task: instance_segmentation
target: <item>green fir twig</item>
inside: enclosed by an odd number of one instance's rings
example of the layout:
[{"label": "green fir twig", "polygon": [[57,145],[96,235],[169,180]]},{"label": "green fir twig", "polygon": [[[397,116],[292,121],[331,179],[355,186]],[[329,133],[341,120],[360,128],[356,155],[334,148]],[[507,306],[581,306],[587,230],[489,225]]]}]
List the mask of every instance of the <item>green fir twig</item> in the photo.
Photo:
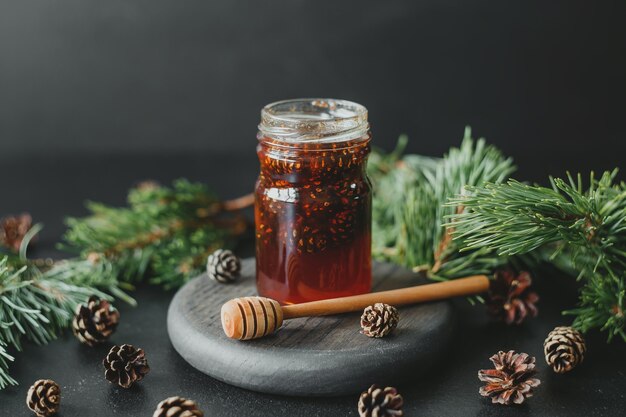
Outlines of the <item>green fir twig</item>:
[{"label": "green fir twig", "polygon": [[574,272],[583,283],[578,307],[564,313],[576,316],[573,325],[584,332],[596,327],[608,332],[609,340],[618,335],[626,341],[625,321],[626,261],[626,185],[615,181],[616,171],[606,172],[598,179],[592,172],[589,177],[589,187],[585,189],[581,175],[574,177],[568,174],[566,179],[551,178],[552,188],[528,185],[512,180],[504,184],[487,184],[482,187],[467,187],[464,195],[451,199],[449,206],[464,205],[466,211],[450,216],[448,226],[453,228],[455,238],[459,240],[464,251],[489,250],[505,256],[532,253],[536,253],[567,272]]},{"label": "green fir twig", "polygon": [[24,339],[45,345],[70,323],[75,307],[92,295],[108,299],[117,298],[134,305],[136,301],[126,293],[150,271],[151,281],[169,288],[180,286],[191,277],[201,272],[208,253],[217,248],[230,246],[248,225],[238,211],[251,203],[249,196],[221,203],[204,185],[179,180],[170,188],[150,182],[141,184],[129,192],[129,207],[118,208],[89,202],[90,217],[68,219],[68,227],[63,248],[75,253],[76,257],[49,264],[27,259],[26,254],[29,242],[42,228],[36,224],[25,234],[17,254],[8,252],[0,257],[0,388],[17,383],[8,373],[9,362],[14,361],[7,348],[20,351]]},{"label": "green fir twig", "polygon": [[128,286],[144,277],[149,269],[152,282],[171,288],[179,287],[192,277],[202,272],[208,254],[221,247],[231,247],[247,226],[244,218],[236,212],[250,203],[247,199],[235,204],[223,203],[202,184],[196,184],[183,180],[177,180],[171,188],[150,182],[141,184],[130,191],[128,198],[129,206],[119,208],[97,203],[87,204],[91,214],[84,218],[70,218],[67,222],[69,229],[65,235],[63,248],[80,255],[78,259],[67,261],[63,268],[70,273],[77,270],[97,275],[102,282],[110,282],[114,277]]},{"label": "green fir twig", "polygon": [[78,284],[69,279],[51,278],[46,276],[37,268],[27,261],[16,257],[2,256],[0,260],[0,389],[16,382],[8,373],[8,363],[14,359],[5,351],[7,346],[18,351],[22,350],[22,343],[24,339],[40,344],[45,344],[54,339],[60,330],[68,325],[77,304],[83,302],[91,295],[95,295],[105,298],[109,296],[84,282]]},{"label": "green fir twig", "polygon": [[368,169],[374,186],[373,213],[373,253],[375,257],[403,265],[423,273],[433,279],[448,279],[477,274],[492,274],[496,268],[509,262],[508,257],[499,255],[491,251],[480,249],[470,252],[458,253],[458,242],[452,241],[449,230],[443,224],[447,216],[463,210],[462,206],[445,206],[448,199],[461,193],[466,185],[481,185],[486,182],[498,183],[506,180],[515,170],[513,162],[494,147],[486,144],[484,139],[473,140],[468,126],[460,147],[451,149],[443,158],[434,158],[417,155],[402,155],[407,139],[401,136],[396,150],[388,154],[377,151],[373,153]]}]

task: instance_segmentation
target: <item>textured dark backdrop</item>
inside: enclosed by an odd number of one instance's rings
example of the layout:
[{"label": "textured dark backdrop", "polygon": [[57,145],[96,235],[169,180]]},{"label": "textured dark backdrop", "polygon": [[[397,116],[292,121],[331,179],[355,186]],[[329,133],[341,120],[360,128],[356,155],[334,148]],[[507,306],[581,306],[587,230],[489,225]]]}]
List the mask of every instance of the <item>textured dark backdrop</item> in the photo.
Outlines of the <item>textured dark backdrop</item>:
[{"label": "textured dark backdrop", "polygon": [[516,158],[521,168],[520,176],[535,180],[570,169],[583,170],[620,166],[625,145],[622,133],[626,92],[626,4],[622,1],[486,1],[426,0],[420,1],[294,0],[281,2],[126,0],[0,0],[0,154],[6,156],[35,152],[49,157],[66,153],[135,153],[236,152],[254,155],[254,139],[259,109],[269,101],[304,96],[329,96],[354,100],[368,106],[376,143],[389,149],[401,132],[412,137],[411,150],[438,155],[460,139],[465,123]]}]

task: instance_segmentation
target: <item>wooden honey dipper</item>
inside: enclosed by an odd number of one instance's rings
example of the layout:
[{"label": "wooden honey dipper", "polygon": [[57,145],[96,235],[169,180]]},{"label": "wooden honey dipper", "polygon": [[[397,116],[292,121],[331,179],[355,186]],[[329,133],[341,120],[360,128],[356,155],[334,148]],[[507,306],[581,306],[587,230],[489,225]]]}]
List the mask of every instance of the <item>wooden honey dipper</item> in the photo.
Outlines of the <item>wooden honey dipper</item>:
[{"label": "wooden honey dipper", "polygon": [[374,303],[385,303],[397,306],[477,294],[487,291],[489,287],[489,278],[483,274],[454,280],[392,290],[290,305],[282,306],[276,301],[265,297],[243,297],[230,300],[223,305],[221,311],[221,319],[223,328],[226,335],[231,338],[241,340],[248,340],[265,336],[272,333],[281,327],[283,320],[292,318],[327,315],[352,312],[361,310]]}]

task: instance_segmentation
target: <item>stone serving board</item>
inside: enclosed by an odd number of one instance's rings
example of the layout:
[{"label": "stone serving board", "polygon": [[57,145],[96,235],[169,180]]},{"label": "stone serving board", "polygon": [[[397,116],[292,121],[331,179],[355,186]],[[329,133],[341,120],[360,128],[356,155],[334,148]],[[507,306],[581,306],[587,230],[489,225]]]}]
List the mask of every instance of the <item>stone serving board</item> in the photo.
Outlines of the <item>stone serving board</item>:
[{"label": "stone serving board", "polygon": [[[444,351],[453,331],[454,319],[451,303],[443,301],[400,308],[399,326],[390,336],[380,339],[373,339],[360,334],[360,313],[287,320],[279,331],[263,338],[247,341],[232,340],[225,336],[221,327],[220,310],[223,303],[233,298],[256,295],[254,262],[252,258],[242,261],[242,276],[234,284],[219,284],[202,275],[193,279],[180,289],[174,297],[169,308],[167,322],[169,337],[174,347],[187,362],[200,371],[226,383],[256,391],[274,394],[308,396],[334,396],[358,393],[374,383],[381,385],[395,385],[407,377],[414,378],[431,366],[440,352]],[[390,264],[373,263],[373,292],[421,284],[426,282],[407,270]]]}]

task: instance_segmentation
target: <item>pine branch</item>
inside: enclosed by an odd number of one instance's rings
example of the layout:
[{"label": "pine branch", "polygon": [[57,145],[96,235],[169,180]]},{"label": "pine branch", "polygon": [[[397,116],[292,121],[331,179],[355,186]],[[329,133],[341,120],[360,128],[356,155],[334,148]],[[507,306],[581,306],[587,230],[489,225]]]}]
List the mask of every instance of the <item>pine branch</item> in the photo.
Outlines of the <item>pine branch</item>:
[{"label": "pine branch", "polygon": [[[246,221],[237,211],[251,203],[249,196],[223,203],[203,185],[191,183],[185,180],[175,181],[172,188],[164,187],[152,182],[142,184],[129,192],[129,207],[116,208],[96,203],[88,203],[88,209],[92,212],[88,217],[68,220],[69,229],[65,236],[66,248],[81,255],[82,259],[91,259],[95,272],[103,282],[111,281],[111,276],[117,276],[120,282],[131,283],[143,278],[147,270],[151,270],[152,282],[161,284],[166,288],[178,287],[202,271],[208,254],[220,247],[231,247],[237,238],[246,228]],[[87,268],[89,264],[75,264],[85,261],[73,260],[65,268]]]},{"label": "pine branch", "polygon": [[128,194],[129,207],[116,208],[96,203],[89,203],[90,217],[69,219],[64,248],[77,253],[77,257],[50,264],[26,259],[27,245],[40,229],[39,224],[30,228],[30,216],[12,217],[6,223],[11,239],[2,239],[0,243],[18,254],[8,254],[0,259],[0,388],[17,382],[8,375],[8,363],[14,359],[5,351],[7,346],[19,351],[24,338],[43,345],[52,340],[60,330],[68,325],[76,305],[92,295],[110,299],[114,297],[134,305],[135,301],[125,292],[133,289],[133,283],[146,276],[149,269],[153,281],[167,288],[179,286],[203,270],[208,254],[219,247],[229,247],[246,228],[247,223],[239,211],[254,202],[250,196],[223,202],[219,200],[202,185],[179,180],[170,189],[151,182],[141,184]]},{"label": "pine branch", "polygon": [[448,229],[442,225],[446,217],[463,208],[444,205],[449,198],[459,194],[465,185],[480,185],[489,181],[498,183],[506,180],[515,169],[510,158],[506,158],[495,147],[487,145],[484,139],[475,140],[471,138],[471,130],[467,128],[460,148],[453,148],[442,158],[433,158],[416,155],[402,155],[407,137],[401,137],[396,150],[386,155],[378,151],[373,153],[368,169],[374,186],[373,213],[373,252],[375,257],[413,268],[424,273],[434,279],[448,279],[475,274],[490,274],[498,267],[508,262],[508,257],[497,255],[491,251],[481,249],[472,252],[458,253],[458,244],[451,239]]},{"label": "pine branch", "polygon": [[565,313],[575,315],[574,326],[584,331],[594,328],[600,328],[607,331],[610,339],[618,335],[626,340],[624,313],[626,306],[624,302],[626,271],[626,184],[614,182],[617,171],[603,173],[599,180],[591,173],[588,187],[585,191],[581,176],[573,177],[568,175],[567,180],[551,179],[552,188],[528,185],[512,180],[504,184],[487,184],[483,187],[467,187],[465,195],[450,200],[449,207],[463,206],[467,209],[462,213],[450,216],[448,226],[455,228],[454,237],[461,240],[464,250],[491,250],[505,256],[529,253],[539,253],[562,269],[569,272],[575,271],[584,284],[581,291],[579,307]]},{"label": "pine branch", "polygon": [[16,385],[18,384],[16,380],[10,376],[9,372],[8,374],[9,362],[14,361],[14,357],[8,354],[6,350],[6,344],[0,340],[0,391],[9,385]]},{"label": "pine branch", "polygon": [[59,330],[67,326],[78,303],[83,302],[91,295],[107,297],[107,295],[84,283],[77,284],[59,277],[52,279],[43,275],[39,270],[28,261],[12,256],[3,256],[0,260],[0,389],[7,385],[17,383],[8,373],[8,362],[13,360],[6,351],[4,347],[9,346],[18,351],[22,349],[22,342],[24,338],[38,344],[45,344],[55,338]]},{"label": "pine branch", "polygon": [[53,266],[43,272],[42,275],[48,280],[55,282],[63,282],[80,287],[84,287],[97,289],[102,294],[107,294],[107,298],[112,297],[119,299],[131,305],[136,306],[136,301],[126,292],[135,289],[131,284],[124,282],[120,282],[119,277],[123,275],[119,264],[97,256],[93,254],[86,259],[74,258],[55,262]]}]

